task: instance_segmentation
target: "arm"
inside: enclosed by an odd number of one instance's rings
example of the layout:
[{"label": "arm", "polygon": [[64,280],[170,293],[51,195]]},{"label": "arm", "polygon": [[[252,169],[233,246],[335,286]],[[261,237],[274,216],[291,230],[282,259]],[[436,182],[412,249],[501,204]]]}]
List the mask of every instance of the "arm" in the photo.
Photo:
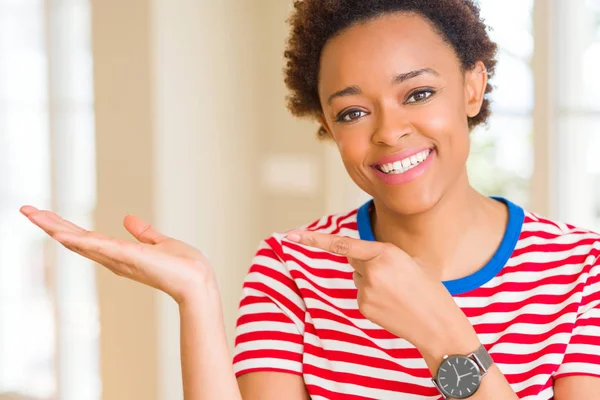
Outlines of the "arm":
[{"label": "arm", "polygon": [[185,301],[180,304],[181,332],[181,358],[183,378],[184,396],[185,400],[207,399],[240,400],[278,400],[282,398],[289,400],[310,400],[302,376],[284,372],[255,372],[242,375],[236,381],[225,336],[218,292],[213,284],[210,289],[196,290],[196,294],[189,297],[189,301]]},{"label": "arm", "polygon": [[171,296],[179,305],[181,328],[181,357],[185,400],[242,400],[235,378],[226,342],[221,305],[214,274],[208,262],[200,251],[182,242],[165,236],[154,230],[149,224],[134,216],[127,216],[124,221],[124,226],[139,242],[115,239],[87,230],[61,218],[52,212],[39,210],[28,205],[20,210],[31,221],[68,249],[102,265],[117,275],[131,279],[162,291]]},{"label": "arm", "polygon": [[[68,249],[102,265],[117,275],[131,279],[162,291],[171,296],[179,305],[181,331],[181,359],[184,396],[185,400],[242,400],[227,345],[220,298],[214,274],[208,262],[200,251],[182,242],[162,235],[141,219],[130,215],[124,219],[124,226],[139,242],[114,239],[85,229],[61,218],[52,212],[39,210],[29,205],[20,210],[28,219]],[[245,400],[273,400],[283,398],[293,400],[309,400],[301,375],[301,350],[297,344],[303,340],[297,329],[302,312],[302,300],[291,291],[273,294],[281,300],[290,300],[298,306],[284,313],[261,289],[271,292],[270,287],[283,283],[292,286],[293,280],[271,249],[260,249],[253,267],[255,271],[247,278],[245,299],[242,306],[242,315],[249,318],[244,329],[246,333],[254,332],[264,339],[256,342],[248,337],[238,340],[238,355],[246,349],[255,354],[259,347],[256,343],[267,341],[272,343],[281,337],[281,331],[287,331],[286,340],[282,342],[283,350],[279,349],[279,370],[290,372],[253,372],[241,375],[240,382]],[[251,369],[269,368],[277,365],[278,359],[268,351],[252,360],[248,357],[243,357]],[[276,330],[261,331],[252,328],[253,310],[259,307],[258,314]],[[268,277],[262,274],[263,270],[272,270]],[[290,357],[294,359],[294,368],[290,367]],[[246,368],[238,365],[238,371]],[[269,316],[276,320],[268,321]]]},{"label": "arm", "polygon": [[218,290],[214,284],[209,284],[202,290],[196,290],[194,295],[190,296],[179,305],[180,317],[180,336],[182,376],[185,400],[207,400],[211,399],[238,400],[242,399],[234,374],[225,334]]},{"label": "arm", "polygon": [[600,377],[590,376],[570,376],[557,379],[554,385],[555,400],[591,400],[600,399]]},{"label": "arm", "polygon": [[244,400],[278,400],[282,399],[291,400],[310,400],[304,381],[300,375],[291,374],[279,372],[254,372],[243,375],[238,378],[238,384]]},{"label": "arm", "polygon": [[[475,329],[440,281],[431,277],[415,260],[394,245],[316,233],[293,231],[286,236],[290,240],[345,256],[355,271],[353,276],[358,292],[358,303],[360,312],[368,319],[398,337],[404,338],[418,349],[428,366],[432,376],[436,376],[445,355],[467,355],[475,351],[480,345]],[[514,400],[519,399],[497,366],[493,365],[488,371],[476,393],[469,398],[473,400]]]}]

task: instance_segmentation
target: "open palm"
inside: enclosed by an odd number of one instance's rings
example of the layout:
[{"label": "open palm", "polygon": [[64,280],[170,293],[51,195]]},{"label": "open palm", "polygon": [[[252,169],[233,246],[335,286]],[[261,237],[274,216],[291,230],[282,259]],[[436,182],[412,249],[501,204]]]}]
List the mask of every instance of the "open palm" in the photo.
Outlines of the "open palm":
[{"label": "open palm", "polygon": [[181,241],[165,236],[158,232],[146,222],[133,215],[126,216],[123,222],[125,228],[138,242],[112,238],[83,228],[63,219],[55,213],[30,206],[23,206],[20,210],[28,219],[68,249],[102,265],[116,274],[158,289],[168,294],[178,302],[182,301],[187,293],[197,290],[198,285],[212,276],[212,270],[201,251]]}]

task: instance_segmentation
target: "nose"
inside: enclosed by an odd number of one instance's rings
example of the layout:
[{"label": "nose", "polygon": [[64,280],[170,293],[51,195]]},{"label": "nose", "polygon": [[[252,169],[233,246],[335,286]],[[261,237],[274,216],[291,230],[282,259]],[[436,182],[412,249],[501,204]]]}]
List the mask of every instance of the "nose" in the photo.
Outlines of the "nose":
[{"label": "nose", "polygon": [[402,115],[402,111],[397,110],[387,110],[380,112],[379,117],[372,136],[372,142],[377,145],[396,146],[399,140],[405,136],[409,135],[414,129],[410,122]]}]

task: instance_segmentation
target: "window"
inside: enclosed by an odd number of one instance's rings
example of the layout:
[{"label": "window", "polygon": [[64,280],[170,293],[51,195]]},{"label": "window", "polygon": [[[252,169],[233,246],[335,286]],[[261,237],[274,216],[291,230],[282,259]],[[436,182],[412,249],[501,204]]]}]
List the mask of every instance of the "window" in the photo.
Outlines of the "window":
[{"label": "window", "polygon": [[0,393],[15,393],[34,399],[89,400],[99,398],[98,329],[93,265],[55,245],[41,232],[26,221],[17,211],[22,204],[32,204],[42,208],[50,208],[84,223],[89,222],[94,203],[94,151],[91,60],[89,37],[89,2],[82,0],[58,1],[46,0],[2,0],[0,4],[0,222],[0,352]]},{"label": "window", "polygon": [[[48,284],[50,276],[45,259],[43,235],[26,227],[17,211],[20,202],[28,201],[48,208],[50,203],[49,147],[47,97],[47,61],[44,43],[44,14],[43,3],[38,0],[16,1],[0,1],[0,97],[0,221],[0,330],[0,392],[19,392],[40,399],[49,398],[54,393],[56,380],[54,335],[56,323]],[[35,335],[39,332],[47,332],[43,335]]]},{"label": "window", "polygon": [[559,189],[558,193],[559,215],[562,220],[600,232],[600,46],[600,0],[584,0],[572,2],[557,2],[558,27],[557,59],[559,80],[557,105],[558,113],[558,146],[562,150],[557,160]]},{"label": "window", "polygon": [[495,76],[491,82],[495,88],[491,98],[493,113],[486,126],[476,128],[472,133],[472,150],[468,165],[469,173],[472,184],[484,194],[503,196],[526,208],[529,207],[530,180],[533,172],[532,119],[534,88],[531,62],[534,47],[532,23],[533,0],[480,0],[481,14],[490,29],[490,36],[498,45],[498,62]]}]

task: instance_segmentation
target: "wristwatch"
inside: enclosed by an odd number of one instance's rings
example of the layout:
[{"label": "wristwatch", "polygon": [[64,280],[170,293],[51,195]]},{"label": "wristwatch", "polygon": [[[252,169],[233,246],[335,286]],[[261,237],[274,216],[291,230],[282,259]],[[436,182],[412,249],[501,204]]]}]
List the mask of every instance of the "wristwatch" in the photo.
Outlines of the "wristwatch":
[{"label": "wristwatch", "polygon": [[444,399],[452,398],[457,399],[465,399],[475,394],[479,387],[482,379],[494,362],[482,344],[477,350],[470,354],[465,356],[461,355],[445,355],[436,375],[432,380],[434,384],[440,392]]}]

